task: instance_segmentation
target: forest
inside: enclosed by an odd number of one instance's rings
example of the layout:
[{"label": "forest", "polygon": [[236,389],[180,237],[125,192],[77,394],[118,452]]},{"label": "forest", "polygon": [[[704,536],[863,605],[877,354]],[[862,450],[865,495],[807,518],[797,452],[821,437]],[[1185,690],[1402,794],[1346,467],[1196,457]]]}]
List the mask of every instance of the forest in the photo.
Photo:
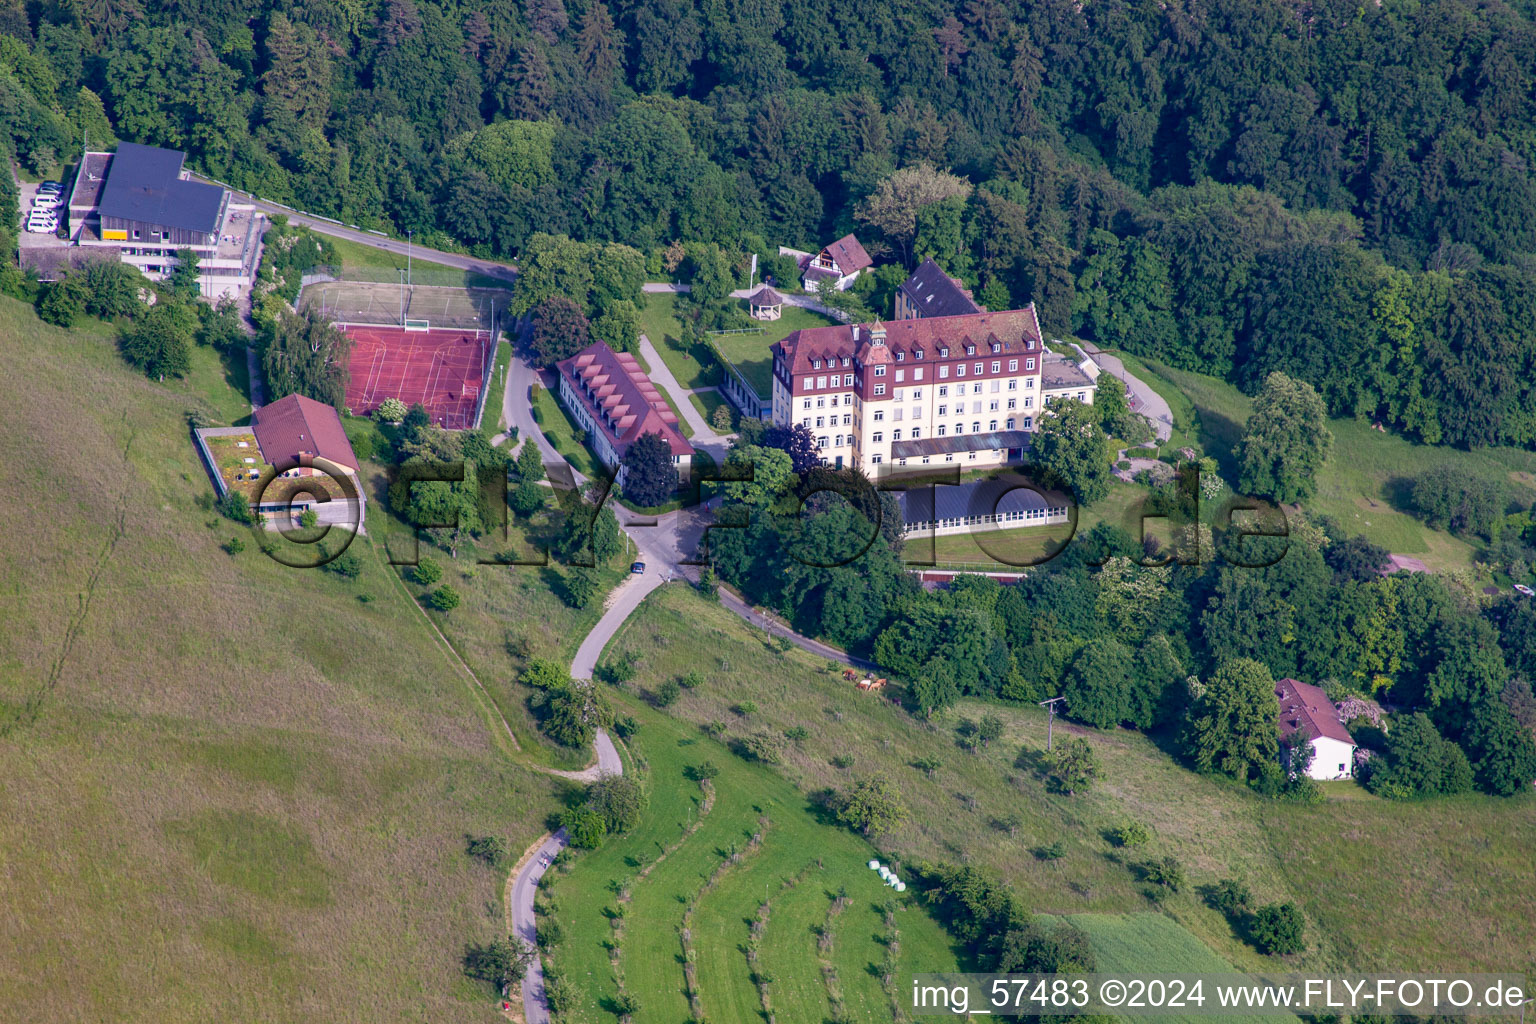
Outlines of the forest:
[{"label": "forest", "polygon": [[185,0],[6,0],[0,7],[0,115],[23,167],[38,175],[116,137],[186,150],[199,171],[271,200],[450,247],[516,259],[536,234],[631,246],[650,256],[672,243],[718,246],[736,262],[784,244],[811,248],[853,229],[885,265],[865,281],[867,306],[880,313],[909,266],[931,254],[995,309],[1037,301],[1048,333],[1077,335],[1233,380],[1252,392],[1275,370],[1313,384],[1334,414],[1369,417],[1418,440],[1466,447],[1536,441],[1536,315],[1536,32],[1529,4],[1432,2],[1142,4],[1061,0],[817,5],[801,0],[561,0],[233,5]]}]

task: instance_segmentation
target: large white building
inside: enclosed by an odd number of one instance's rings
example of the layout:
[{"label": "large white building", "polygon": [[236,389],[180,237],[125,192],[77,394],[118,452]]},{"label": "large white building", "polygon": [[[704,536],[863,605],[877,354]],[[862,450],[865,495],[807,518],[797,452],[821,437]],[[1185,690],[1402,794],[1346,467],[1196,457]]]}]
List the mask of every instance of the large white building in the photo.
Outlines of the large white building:
[{"label": "large white building", "polygon": [[87,152],[80,161],[68,204],[70,238],[77,246],[111,251],[152,279],[161,280],[177,266],[177,250],[190,250],[198,257],[201,294],[214,300],[252,286],[265,219],[252,205],[241,203],[223,187],[192,181],[184,169],[184,153],[125,142],[113,153]]},{"label": "large white building", "polygon": [[[832,466],[933,465],[957,464],[963,469],[990,468],[1021,461],[1048,398],[1071,397],[1091,404],[1094,388],[1090,375],[1046,350],[1033,304],[1018,310],[801,329],[773,346],[772,421],[782,426],[802,425],[811,431],[823,460]],[[1056,387],[1046,387],[1047,360],[1054,365],[1065,362],[1072,369]]]}]

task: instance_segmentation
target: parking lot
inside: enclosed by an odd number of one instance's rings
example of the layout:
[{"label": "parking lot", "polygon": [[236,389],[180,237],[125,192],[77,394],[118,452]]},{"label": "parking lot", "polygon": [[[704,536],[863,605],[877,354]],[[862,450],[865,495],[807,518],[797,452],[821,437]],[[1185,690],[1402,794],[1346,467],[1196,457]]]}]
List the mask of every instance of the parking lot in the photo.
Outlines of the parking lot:
[{"label": "parking lot", "polygon": [[[57,234],[43,234],[26,231],[26,223],[33,207],[33,202],[38,190],[38,183],[21,182],[20,187],[20,247],[25,248],[67,248],[68,242]],[[68,211],[61,207],[58,211],[59,231],[63,232]]]}]

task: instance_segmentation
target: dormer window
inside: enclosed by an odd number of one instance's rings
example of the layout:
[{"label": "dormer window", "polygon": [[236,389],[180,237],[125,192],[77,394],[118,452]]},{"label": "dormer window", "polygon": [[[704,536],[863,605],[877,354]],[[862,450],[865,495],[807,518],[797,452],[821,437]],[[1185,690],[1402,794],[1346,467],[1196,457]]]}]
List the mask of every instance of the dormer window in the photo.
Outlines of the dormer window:
[{"label": "dormer window", "polygon": [[975,353],[975,348],[974,344],[967,344],[965,347],[967,356],[973,356]]},{"label": "dormer window", "polygon": [[946,346],[942,346],[939,351],[940,358],[947,358],[949,355],[949,348]]},{"label": "dormer window", "polygon": [[821,360],[818,358],[812,360],[813,369],[821,369]]},{"label": "dormer window", "polygon": [[914,355],[915,359],[920,360],[924,359],[924,350],[920,348],[916,350]]},{"label": "dormer window", "polygon": [[898,362],[904,362],[905,352],[903,351],[899,351],[895,353],[895,360]]},{"label": "dormer window", "polygon": [[851,359],[845,355],[840,362],[844,368],[850,367],[851,363]]},{"label": "dormer window", "polygon": [[1000,352],[1002,347],[999,343],[995,342],[991,346],[991,350],[994,355]]}]

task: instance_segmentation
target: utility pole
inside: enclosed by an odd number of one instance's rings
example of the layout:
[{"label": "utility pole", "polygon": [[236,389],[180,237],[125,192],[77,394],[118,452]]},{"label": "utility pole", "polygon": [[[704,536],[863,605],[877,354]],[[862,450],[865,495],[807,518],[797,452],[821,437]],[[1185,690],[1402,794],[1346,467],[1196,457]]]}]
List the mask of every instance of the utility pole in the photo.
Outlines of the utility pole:
[{"label": "utility pole", "polygon": [[1052,751],[1053,733],[1053,726],[1054,718],[1057,713],[1057,704],[1065,700],[1065,698],[1058,696],[1038,703],[1041,706],[1047,707],[1049,715],[1048,720],[1048,735],[1047,752]]},{"label": "utility pole", "polygon": [[405,326],[405,272],[400,270],[400,320],[402,328]]},{"label": "utility pole", "polygon": [[413,231],[408,228],[408,242],[407,251],[408,257],[407,278],[407,284],[411,284],[411,247]]}]

